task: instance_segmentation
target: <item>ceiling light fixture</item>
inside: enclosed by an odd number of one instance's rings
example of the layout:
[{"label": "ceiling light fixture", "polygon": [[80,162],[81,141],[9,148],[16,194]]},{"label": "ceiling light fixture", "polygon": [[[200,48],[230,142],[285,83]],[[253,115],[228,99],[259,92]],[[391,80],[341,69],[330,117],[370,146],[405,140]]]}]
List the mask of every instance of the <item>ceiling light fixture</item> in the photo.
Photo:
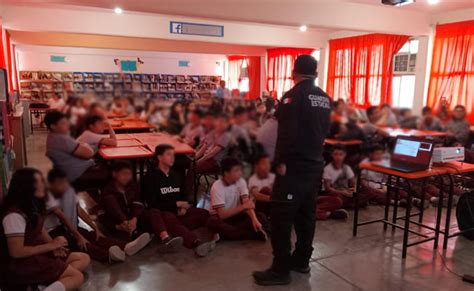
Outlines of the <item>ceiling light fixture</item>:
[{"label": "ceiling light fixture", "polygon": [[428,0],[428,4],[433,5],[437,4],[441,1],[439,0]]},{"label": "ceiling light fixture", "polygon": [[117,6],[114,10],[115,13],[118,14],[122,14],[123,12],[122,8],[118,7]]},{"label": "ceiling light fixture", "polygon": [[305,25],[303,25],[299,27],[299,30],[302,32],[306,32],[307,30],[307,26]]}]

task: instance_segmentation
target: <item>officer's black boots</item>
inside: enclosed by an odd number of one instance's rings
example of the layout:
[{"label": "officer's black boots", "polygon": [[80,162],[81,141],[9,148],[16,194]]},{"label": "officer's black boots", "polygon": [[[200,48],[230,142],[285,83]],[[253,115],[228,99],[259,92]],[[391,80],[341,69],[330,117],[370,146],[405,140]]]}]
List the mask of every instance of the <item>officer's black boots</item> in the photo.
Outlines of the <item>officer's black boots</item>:
[{"label": "officer's black boots", "polygon": [[280,274],[270,269],[266,271],[256,272],[254,272],[253,275],[256,284],[263,286],[287,285],[291,283],[291,278],[289,273],[285,274]]}]

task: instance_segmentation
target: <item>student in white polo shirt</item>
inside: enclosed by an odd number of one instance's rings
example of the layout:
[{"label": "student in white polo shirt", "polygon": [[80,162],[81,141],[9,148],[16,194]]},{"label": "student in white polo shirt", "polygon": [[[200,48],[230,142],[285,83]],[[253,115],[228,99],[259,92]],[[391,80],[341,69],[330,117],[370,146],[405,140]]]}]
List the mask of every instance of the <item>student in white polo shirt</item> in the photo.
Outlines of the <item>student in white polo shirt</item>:
[{"label": "student in white polo shirt", "polygon": [[253,175],[249,179],[249,188],[251,196],[255,199],[256,206],[256,210],[264,213],[268,217],[270,213],[270,204],[272,191],[275,180],[275,174],[271,172],[271,162],[269,156],[265,154],[263,154],[257,158],[254,165],[255,171]]},{"label": "student in white polo shirt", "polygon": [[249,192],[245,181],[242,177],[242,167],[239,161],[231,156],[222,160],[221,166],[222,172],[222,177],[213,184],[211,190],[211,216],[208,221],[207,225],[208,229],[212,232],[218,233],[221,238],[227,240],[256,240],[267,241],[267,236],[268,222],[263,214],[254,212],[255,206],[249,196]]}]

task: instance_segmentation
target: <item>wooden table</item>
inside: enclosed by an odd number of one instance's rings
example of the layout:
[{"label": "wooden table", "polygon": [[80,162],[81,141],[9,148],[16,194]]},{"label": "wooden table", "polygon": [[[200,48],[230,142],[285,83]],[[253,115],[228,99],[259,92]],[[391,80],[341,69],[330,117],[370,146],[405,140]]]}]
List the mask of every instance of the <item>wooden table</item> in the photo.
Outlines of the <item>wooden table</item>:
[{"label": "wooden table", "polygon": [[[176,137],[163,133],[137,133],[135,134],[117,134],[118,143],[117,147],[104,147],[99,149],[99,153],[104,159],[119,158],[125,159],[129,158],[131,159],[135,158],[137,154],[142,157],[147,157],[138,154],[141,150],[136,148],[146,148],[149,152],[149,157],[153,156],[156,146],[163,144],[168,144],[174,147],[176,154],[185,154],[194,155],[195,151],[192,147],[179,141]],[[127,151],[123,148],[130,149],[130,156],[126,155]]]},{"label": "wooden table", "polygon": [[450,192],[448,198],[447,208],[446,213],[446,219],[445,228],[442,232],[440,229],[440,233],[444,234],[443,248],[447,249],[449,237],[450,238],[458,236],[464,232],[460,231],[454,233],[450,233],[451,225],[451,216],[453,204],[453,195],[454,197],[453,189],[455,181],[454,178],[459,175],[462,179],[465,174],[474,173],[474,164],[472,164],[461,162],[450,162],[448,163],[444,163],[436,164],[436,166],[444,168],[448,172],[450,180],[451,185],[450,186]]},{"label": "wooden table", "polygon": [[[448,174],[448,170],[443,167],[434,167],[430,169],[422,171],[410,173],[406,173],[387,168],[369,162],[360,164],[360,171],[357,176],[357,189],[353,196],[355,200],[353,230],[353,236],[357,236],[357,228],[360,226],[382,222],[384,226],[385,231],[390,224],[393,230],[398,228],[404,231],[402,251],[402,258],[406,258],[408,247],[416,245],[430,241],[434,241],[435,250],[438,246],[441,222],[442,207],[443,193],[444,189],[442,176]],[[388,176],[387,185],[388,189],[384,215],[383,219],[378,219],[359,223],[358,218],[359,211],[358,194],[361,189],[361,170],[373,171],[384,174]],[[440,187],[438,211],[436,225],[434,228],[428,225],[422,224],[423,210],[422,206],[419,213],[415,214],[411,214],[413,192],[411,188],[410,181],[424,179],[436,176],[440,181]],[[395,202],[392,219],[393,220],[389,221],[390,198],[392,190],[396,191],[395,198],[398,198],[399,191],[404,190],[408,193],[406,211],[404,216],[398,218],[397,209],[397,200]],[[410,230],[410,224],[415,224],[420,227],[426,228],[434,231],[434,236],[430,237],[422,233]],[[424,239],[408,244],[408,238],[409,233],[416,234]],[[419,222],[412,221],[410,218],[417,215],[420,216]],[[404,220],[404,225],[397,224],[397,220]],[[405,181],[406,186],[403,187],[402,181]]]},{"label": "wooden table", "polygon": [[43,123],[44,117],[51,109],[48,105],[48,107],[31,107],[31,105],[30,104],[29,110],[30,118],[30,122],[31,132],[33,135],[34,129],[34,121],[33,123],[34,118],[32,118],[36,115],[38,115],[40,119],[40,122],[39,127],[43,127],[40,125]]},{"label": "wooden table", "polygon": [[427,137],[444,137],[448,135],[446,132],[430,131],[418,130],[414,129],[396,128],[384,127],[379,128],[386,132],[392,137],[402,136],[406,136]]},{"label": "wooden table", "polygon": [[132,132],[145,131],[149,131],[153,129],[157,127],[145,121],[141,120],[118,119],[115,119],[110,122],[114,131],[121,132]]},{"label": "wooden table", "polygon": [[325,139],[325,144],[328,145],[340,145],[351,146],[360,145],[364,143],[360,140],[347,140],[329,139]]}]

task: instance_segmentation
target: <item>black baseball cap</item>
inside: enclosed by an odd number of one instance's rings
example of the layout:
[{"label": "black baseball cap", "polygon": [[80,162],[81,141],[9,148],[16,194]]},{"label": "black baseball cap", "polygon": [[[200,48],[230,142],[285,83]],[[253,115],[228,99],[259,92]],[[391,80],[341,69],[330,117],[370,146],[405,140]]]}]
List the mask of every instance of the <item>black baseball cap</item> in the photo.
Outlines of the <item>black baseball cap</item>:
[{"label": "black baseball cap", "polygon": [[310,55],[302,55],[298,56],[294,64],[294,68],[293,70],[295,74],[312,76],[316,76],[317,68],[318,63],[314,57]]}]

